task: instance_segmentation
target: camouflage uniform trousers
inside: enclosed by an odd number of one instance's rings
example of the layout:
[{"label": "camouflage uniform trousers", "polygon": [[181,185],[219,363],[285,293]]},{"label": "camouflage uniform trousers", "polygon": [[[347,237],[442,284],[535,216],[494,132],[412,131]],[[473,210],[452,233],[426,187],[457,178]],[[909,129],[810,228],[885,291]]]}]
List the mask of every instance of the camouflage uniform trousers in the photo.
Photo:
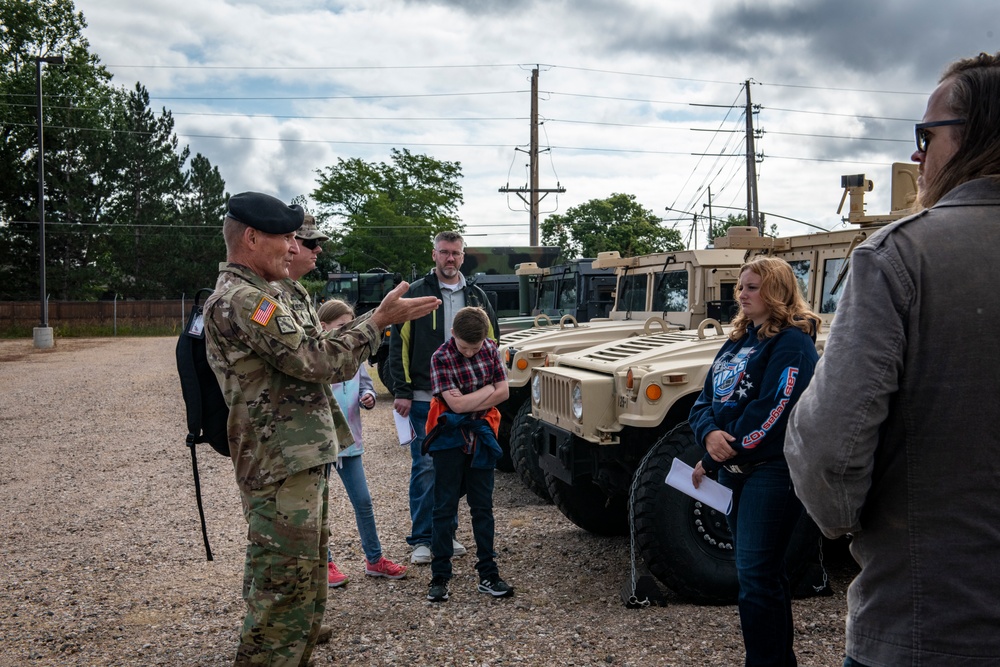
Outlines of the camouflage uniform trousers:
[{"label": "camouflage uniform trousers", "polygon": [[291,476],[275,484],[251,491],[243,489],[242,498],[249,527],[243,589],[247,610],[235,663],[236,667],[257,666],[282,667],[307,665],[316,643],[327,601],[328,489],[323,466],[318,466]]}]

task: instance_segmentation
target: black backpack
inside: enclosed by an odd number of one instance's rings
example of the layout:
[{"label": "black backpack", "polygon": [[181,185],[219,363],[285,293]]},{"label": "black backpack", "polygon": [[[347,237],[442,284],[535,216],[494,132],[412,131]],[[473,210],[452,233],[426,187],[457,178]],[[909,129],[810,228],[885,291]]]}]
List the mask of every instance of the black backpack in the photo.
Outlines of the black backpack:
[{"label": "black backpack", "polygon": [[219,454],[230,456],[227,432],[229,410],[217,380],[208,363],[204,335],[203,307],[199,302],[203,295],[210,295],[213,290],[207,288],[198,291],[185,327],[179,337],[176,348],[176,358],[182,393],[186,407],[188,431],[186,443],[190,449],[197,502],[207,560],[213,560],[208,538],[202,501],[195,446],[200,443],[208,443]]}]

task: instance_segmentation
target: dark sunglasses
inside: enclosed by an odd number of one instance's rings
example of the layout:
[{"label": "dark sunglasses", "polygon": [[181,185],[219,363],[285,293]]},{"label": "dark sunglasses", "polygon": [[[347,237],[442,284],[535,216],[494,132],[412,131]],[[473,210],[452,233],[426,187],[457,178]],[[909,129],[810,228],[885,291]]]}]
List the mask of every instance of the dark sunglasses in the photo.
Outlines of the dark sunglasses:
[{"label": "dark sunglasses", "polygon": [[931,136],[926,130],[929,128],[954,125],[961,125],[966,123],[966,119],[949,119],[951,120],[931,121],[932,122],[919,123],[915,125],[915,134],[917,150],[920,152],[926,152],[930,142]]},{"label": "dark sunglasses", "polygon": [[303,247],[309,250],[313,250],[317,248],[321,243],[321,239],[305,239],[297,238],[298,243]]}]

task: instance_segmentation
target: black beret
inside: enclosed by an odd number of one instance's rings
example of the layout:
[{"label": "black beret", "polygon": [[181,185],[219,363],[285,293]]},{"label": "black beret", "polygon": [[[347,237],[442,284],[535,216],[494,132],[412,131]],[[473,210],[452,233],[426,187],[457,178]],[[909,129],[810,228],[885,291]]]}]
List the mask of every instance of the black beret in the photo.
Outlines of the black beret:
[{"label": "black beret", "polygon": [[226,216],[266,233],[273,234],[286,234],[296,231],[302,226],[304,218],[304,209],[297,205],[287,205],[280,200],[270,195],[254,192],[243,192],[230,197]]}]

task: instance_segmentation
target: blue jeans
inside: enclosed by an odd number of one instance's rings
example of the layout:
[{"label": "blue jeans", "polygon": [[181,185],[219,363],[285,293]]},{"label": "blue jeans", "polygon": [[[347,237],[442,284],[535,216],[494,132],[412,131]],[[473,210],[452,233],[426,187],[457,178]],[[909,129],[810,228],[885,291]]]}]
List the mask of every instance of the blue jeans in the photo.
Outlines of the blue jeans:
[{"label": "blue jeans", "polygon": [[495,527],[492,504],[494,484],[494,469],[476,469],[470,466],[472,458],[459,447],[430,452],[435,470],[432,555],[431,576],[450,579],[452,575],[451,562],[456,519],[460,498],[464,494],[470,509],[473,532],[477,549],[476,569],[481,579],[498,575],[494,547]]},{"label": "blue jeans", "polygon": [[794,492],[786,462],[781,459],[760,464],[747,474],[734,474],[722,468],[718,481],[733,490],[733,508],[727,519],[734,543],[739,589],[738,605],[746,653],[746,666],[765,665],[793,667],[797,664],[793,649],[794,632],[790,587],[785,565],[785,555],[794,529],[804,509]]},{"label": "blue jeans", "polygon": [[336,466],[337,471],[353,508],[363,550],[369,563],[376,563],[382,556],[382,550],[378,536],[372,500],[367,483],[361,455],[340,457]]},{"label": "blue jeans", "polygon": [[868,667],[862,663],[856,661],[848,656],[844,659],[843,667]]},{"label": "blue jeans", "polygon": [[432,458],[428,455],[423,455],[421,451],[426,434],[425,427],[430,405],[429,401],[413,401],[410,408],[409,419],[416,436],[410,443],[411,463],[411,471],[409,489],[409,503],[411,518],[411,534],[405,539],[410,546],[426,545],[430,547],[432,534],[433,490],[435,476]]}]

